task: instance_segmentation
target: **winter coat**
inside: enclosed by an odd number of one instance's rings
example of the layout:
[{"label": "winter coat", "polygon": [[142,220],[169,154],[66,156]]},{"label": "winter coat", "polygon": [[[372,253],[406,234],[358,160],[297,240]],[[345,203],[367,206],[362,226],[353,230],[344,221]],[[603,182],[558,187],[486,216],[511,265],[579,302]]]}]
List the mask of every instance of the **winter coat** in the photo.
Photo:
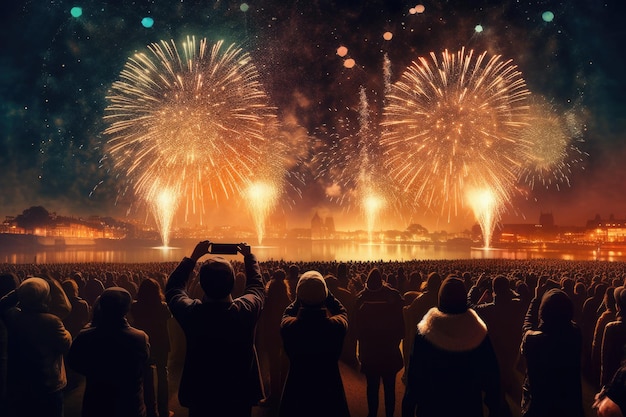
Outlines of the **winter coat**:
[{"label": "winter coat", "polygon": [[258,401],[259,386],[258,367],[254,345],[255,329],[265,301],[264,287],[257,260],[253,253],[244,257],[246,273],[246,287],[243,295],[231,301],[208,302],[190,298],[184,289],[196,263],[192,259],[184,258],[169,278],[166,287],[166,299],[171,312],[185,333],[186,343],[186,355],[179,388],[179,403],[199,413],[209,409],[215,416],[249,416],[252,405]]},{"label": "winter coat", "polygon": [[398,372],[403,366],[403,360],[400,348],[400,343],[404,336],[403,300],[401,294],[393,288],[383,285],[380,289],[373,291],[366,288],[357,295],[355,320],[358,345],[358,355],[361,366],[361,372],[368,374],[376,374],[380,375]]},{"label": "winter coat", "polygon": [[485,404],[489,410],[489,416],[499,416],[503,413],[498,363],[487,332],[487,327],[474,311],[470,309],[461,314],[445,314],[437,308],[431,308],[418,325],[409,366],[405,393],[402,404],[402,417],[483,417],[483,393]]},{"label": "winter coat", "polygon": [[542,299],[536,298],[531,301],[524,323],[524,333],[521,348],[521,352],[526,361],[527,371],[523,389],[522,408],[522,416],[527,417],[583,417],[581,373],[581,350],[582,338],[580,330],[573,322],[569,321],[559,325],[547,325],[544,321],[539,319],[540,304],[553,297],[558,291],[562,297],[564,292],[558,290],[549,290]]},{"label": "winter coat", "polygon": [[147,415],[144,401],[143,372],[149,357],[149,348],[148,337],[145,332],[131,327],[125,319],[110,322],[102,319],[97,326],[83,329],[76,337],[68,354],[67,361],[70,368],[85,376],[86,383],[82,409],[82,417],[138,417]]},{"label": "winter coat", "polygon": [[325,308],[301,308],[299,301],[292,303],[285,311],[281,324],[281,334],[290,365],[279,410],[279,417],[349,417],[349,412],[338,364],[348,324],[346,310],[335,297],[330,294],[325,303]]}]

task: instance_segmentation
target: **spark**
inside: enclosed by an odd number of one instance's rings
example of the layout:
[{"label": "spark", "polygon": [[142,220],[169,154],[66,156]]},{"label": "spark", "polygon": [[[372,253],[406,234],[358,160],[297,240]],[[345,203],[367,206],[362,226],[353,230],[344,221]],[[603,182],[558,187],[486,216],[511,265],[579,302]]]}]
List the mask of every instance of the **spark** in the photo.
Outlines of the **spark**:
[{"label": "spark", "polygon": [[405,194],[412,196],[414,204],[430,210],[440,209],[439,216],[446,217],[448,222],[464,208],[467,190],[488,188],[494,195],[495,201],[506,202],[510,200],[516,181],[515,171],[524,162],[521,156],[529,145],[518,137],[526,122],[528,89],[520,73],[510,60],[504,61],[497,55],[487,59],[486,52],[476,55],[474,51],[462,49],[455,53],[443,52],[440,58],[432,52],[429,59],[421,57],[410,66],[392,86],[386,100],[382,125],[384,129],[380,143],[389,175]]},{"label": "spark", "polygon": [[477,189],[469,189],[466,194],[467,201],[474,213],[475,217],[481,228],[483,236],[484,248],[490,248],[493,231],[496,222],[499,218],[500,212],[502,208],[502,202],[497,199],[497,194],[487,188]]},{"label": "spark", "polygon": [[530,145],[523,155],[525,161],[518,171],[517,176],[520,183],[525,184],[532,190],[539,185],[547,189],[554,187],[559,191],[562,185],[570,186],[570,175],[575,167],[581,166],[588,155],[578,148],[578,144],[583,142],[581,121],[573,110],[560,114],[555,107],[543,99],[536,98],[531,101],[528,125],[523,129],[521,137]]},{"label": "spark", "polygon": [[239,196],[265,164],[267,157],[261,150],[277,129],[275,109],[269,105],[269,100],[259,81],[259,74],[249,55],[233,44],[225,48],[222,41],[209,45],[205,38],[196,43],[195,37],[187,37],[180,50],[174,41],[155,43],[148,46],[148,52],[140,52],[129,58],[120,74],[120,79],[113,84],[107,97],[108,104],[104,118],[108,125],[104,132],[108,137],[106,149],[116,169],[125,175],[135,193],[149,203],[154,196],[155,183],[164,189],[177,190],[186,218],[191,214],[204,214],[208,202],[218,205],[220,201]]}]

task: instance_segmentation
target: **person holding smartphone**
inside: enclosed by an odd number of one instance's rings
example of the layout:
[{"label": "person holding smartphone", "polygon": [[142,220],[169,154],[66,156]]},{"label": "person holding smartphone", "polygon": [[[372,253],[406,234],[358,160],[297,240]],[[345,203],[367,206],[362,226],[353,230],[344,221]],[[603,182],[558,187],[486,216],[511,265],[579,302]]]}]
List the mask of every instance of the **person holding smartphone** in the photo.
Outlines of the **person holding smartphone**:
[{"label": "person holding smartphone", "polygon": [[[207,240],[198,243],[189,257],[185,257],[167,280],[165,297],[172,314],[184,331],[186,339],[186,354],[178,394],[180,404],[189,409],[189,417],[213,415],[217,416],[250,417],[253,404],[258,401],[259,385],[258,371],[254,346],[255,328],[265,300],[264,285],[257,260],[250,247],[244,243],[231,245],[217,245]],[[199,268],[198,277],[204,296],[202,300],[189,298],[186,288],[199,259],[214,252],[213,247],[222,254],[241,253],[244,258],[246,285],[243,296],[233,299],[231,295],[235,279],[235,273],[230,261],[221,256],[211,256]]]}]

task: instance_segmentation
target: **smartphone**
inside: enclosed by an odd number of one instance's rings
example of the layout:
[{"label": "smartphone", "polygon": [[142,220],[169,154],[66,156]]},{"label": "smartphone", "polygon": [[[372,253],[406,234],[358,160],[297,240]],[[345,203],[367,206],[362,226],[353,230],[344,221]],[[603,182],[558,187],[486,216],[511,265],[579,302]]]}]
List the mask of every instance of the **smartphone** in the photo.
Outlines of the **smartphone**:
[{"label": "smartphone", "polygon": [[226,254],[233,255],[238,253],[238,244],[226,244],[212,243],[211,246],[210,253],[213,254]]}]

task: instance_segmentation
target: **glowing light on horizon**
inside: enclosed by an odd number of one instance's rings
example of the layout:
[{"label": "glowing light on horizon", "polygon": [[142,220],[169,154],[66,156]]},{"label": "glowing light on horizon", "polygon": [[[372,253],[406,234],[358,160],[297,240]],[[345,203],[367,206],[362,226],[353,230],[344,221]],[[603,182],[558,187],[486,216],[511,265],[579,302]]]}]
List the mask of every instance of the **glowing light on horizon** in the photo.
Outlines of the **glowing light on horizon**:
[{"label": "glowing light on horizon", "polygon": [[488,188],[484,188],[480,189],[469,189],[466,194],[467,201],[472,209],[476,219],[480,226],[482,231],[484,247],[485,249],[490,248],[494,227],[499,218],[500,212],[502,206],[501,201],[498,200],[497,194]]},{"label": "glowing light on horizon", "polygon": [[175,212],[176,212],[180,198],[180,194],[175,188],[161,188],[159,183],[155,183],[152,189],[148,194],[148,199],[150,207],[158,227],[162,242],[164,248],[169,248],[171,228]]},{"label": "glowing light on horizon", "polygon": [[406,195],[410,195],[414,203],[429,210],[439,209],[439,216],[446,217],[448,222],[465,206],[465,194],[468,189],[489,187],[497,201],[508,202],[516,184],[516,170],[524,162],[521,156],[529,145],[518,137],[522,129],[527,123],[527,97],[529,93],[521,74],[510,60],[504,61],[497,55],[487,59],[485,51],[478,55],[463,48],[455,53],[444,51],[440,57],[431,52],[430,59],[421,56],[405,71],[387,95],[382,125],[384,129],[380,143],[389,175]]},{"label": "glowing light on horizon", "polygon": [[374,228],[376,224],[376,220],[379,218],[381,210],[384,208],[385,204],[384,198],[376,194],[368,193],[364,195],[362,204],[366,219],[366,224],[368,235],[370,243],[373,239]]},{"label": "glowing light on horizon", "polygon": [[259,246],[263,243],[267,218],[275,207],[277,203],[280,192],[278,187],[273,183],[257,181],[250,184],[246,190],[246,201],[254,222]]},{"label": "glowing light on horizon", "polygon": [[220,200],[240,197],[243,190],[258,173],[265,168],[267,158],[261,150],[272,136],[276,136],[277,118],[259,81],[259,74],[249,55],[234,45],[224,48],[222,40],[210,46],[205,38],[197,42],[195,37],[189,37],[179,48],[174,41],[155,43],[148,46],[148,52],[142,52],[130,57],[120,74],[120,79],[113,84],[107,97],[109,104],[105,110],[105,120],[109,125],[104,132],[108,137],[106,150],[114,164],[114,168],[125,175],[135,194],[150,205],[156,183],[163,189],[176,190],[181,198],[179,207],[184,208],[186,217],[191,214],[200,214],[200,222],[209,202],[219,205]]}]

